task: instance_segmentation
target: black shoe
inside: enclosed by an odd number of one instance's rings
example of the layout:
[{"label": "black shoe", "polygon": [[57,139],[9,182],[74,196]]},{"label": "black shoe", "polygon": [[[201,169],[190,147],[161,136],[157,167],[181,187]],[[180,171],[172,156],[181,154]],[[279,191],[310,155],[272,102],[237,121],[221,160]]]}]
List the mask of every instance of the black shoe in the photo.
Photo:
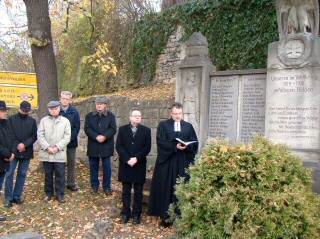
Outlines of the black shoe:
[{"label": "black shoe", "polygon": [[122,224],[126,224],[129,220],[131,218],[127,215],[123,215],[121,221]]},{"label": "black shoe", "polygon": [[14,198],[13,201],[14,203],[19,204],[23,204],[23,200],[22,200],[19,198]]},{"label": "black shoe", "polygon": [[66,202],[63,196],[57,196],[57,201],[60,203],[65,203]]},{"label": "black shoe", "polygon": [[5,202],[5,206],[8,207],[12,207],[12,202],[14,201],[11,200],[7,200],[6,198]]},{"label": "black shoe", "polygon": [[0,217],[0,221],[6,221],[6,218],[4,217]]},{"label": "black shoe", "polygon": [[112,190],[104,190],[105,195],[108,197],[108,196],[112,196]]},{"label": "black shoe", "polygon": [[72,185],[73,186],[67,186],[67,189],[71,191],[78,191],[78,188],[76,186]]},{"label": "black shoe", "polygon": [[51,201],[51,196],[49,196],[47,195],[44,199],[44,200],[42,201],[47,202]]},{"label": "black shoe", "polygon": [[170,223],[166,223],[166,222],[162,220],[159,225],[161,227],[166,228],[170,226],[172,224]]},{"label": "black shoe", "polygon": [[134,216],[133,219],[133,224],[135,225],[140,224],[140,217],[138,216]]},{"label": "black shoe", "polygon": [[98,190],[98,188],[92,188],[91,190],[91,194],[97,194]]}]

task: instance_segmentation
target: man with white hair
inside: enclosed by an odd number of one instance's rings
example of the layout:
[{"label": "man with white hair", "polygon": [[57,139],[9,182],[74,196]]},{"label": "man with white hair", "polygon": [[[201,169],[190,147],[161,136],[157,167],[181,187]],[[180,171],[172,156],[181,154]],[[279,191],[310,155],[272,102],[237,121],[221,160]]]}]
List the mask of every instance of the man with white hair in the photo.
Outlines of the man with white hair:
[{"label": "man with white hair", "polygon": [[68,119],[70,123],[71,127],[71,138],[70,142],[67,147],[67,189],[71,191],[78,191],[78,189],[75,184],[75,180],[76,158],[76,149],[78,146],[78,136],[80,129],[80,117],[78,112],[76,108],[72,105],[71,106],[72,97],[72,93],[68,91],[62,91],[61,94],[60,100],[61,104],[60,109],[60,115]]}]

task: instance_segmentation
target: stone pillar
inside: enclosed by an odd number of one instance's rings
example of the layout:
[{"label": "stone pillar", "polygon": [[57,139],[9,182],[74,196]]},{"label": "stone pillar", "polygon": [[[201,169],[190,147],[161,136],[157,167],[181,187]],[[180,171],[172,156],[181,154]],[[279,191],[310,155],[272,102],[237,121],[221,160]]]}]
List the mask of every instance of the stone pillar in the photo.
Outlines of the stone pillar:
[{"label": "stone pillar", "polygon": [[[317,171],[314,175],[319,175],[320,165],[319,154],[320,156],[320,138],[319,129],[320,107],[320,39],[317,35],[319,27],[319,23],[318,19],[308,22],[296,21],[297,26],[293,26],[291,21],[286,21],[288,13],[290,19],[295,18],[294,11],[287,12],[288,9],[297,8],[295,5],[283,7],[282,1],[277,1],[278,22],[280,31],[280,42],[269,43],[268,52],[267,85],[265,131],[266,136],[275,142],[287,144],[292,149],[294,154],[302,156],[305,165],[310,166]],[[314,190],[320,193],[320,177],[315,178]],[[313,6],[313,12],[318,14],[319,8],[317,0]],[[299,12],[306,17],[310,13],[304,12]],[[307,3],[301,2],[302,5]]]},{"label": "stone pillar", "polygon": [[216,71],[216,67],[212,65],[211,61],[208,57],[208,44],[206,38],[199,32],[192,33],[192,35],[186,45],[186,56],[179,66],[177,70],[176,91],[175,100],[182,103],[184,107],[184,120],[192,123],[196,131],[199,141],[199,149],[201,149],[206,143],[208,133],[208,129],[210,98],[210,72]]}]

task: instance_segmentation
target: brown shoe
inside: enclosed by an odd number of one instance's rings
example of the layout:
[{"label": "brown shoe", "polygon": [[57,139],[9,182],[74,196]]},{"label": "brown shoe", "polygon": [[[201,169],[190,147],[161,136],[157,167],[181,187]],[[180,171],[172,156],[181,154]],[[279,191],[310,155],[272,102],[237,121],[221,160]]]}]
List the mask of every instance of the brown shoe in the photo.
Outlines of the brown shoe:
[{"label": "brown shoe", "polygon": [[104,192],[107,197],[112,196],[112,190],[104,190]]}]

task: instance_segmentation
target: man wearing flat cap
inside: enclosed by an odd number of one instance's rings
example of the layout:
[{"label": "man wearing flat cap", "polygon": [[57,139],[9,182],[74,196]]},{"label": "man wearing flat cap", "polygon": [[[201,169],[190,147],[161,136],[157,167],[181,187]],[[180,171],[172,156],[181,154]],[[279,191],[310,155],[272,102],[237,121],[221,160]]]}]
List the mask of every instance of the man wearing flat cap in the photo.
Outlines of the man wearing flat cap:
[{"label": "man wearing flat cap", "polygon": [[[39,160],[43,162],[44,169],[45,173],[45,190],[46,196],[44,199],[45,202],[49,202],[56,192],[56,198],[59,203],[65,203],[64,195],[65,185],[65,176],[66,162],[67,156],[66,154],[67,150],[67,146],[70,141],[71,135],[71,128],[70,123],[68,119],[64,117],[59,115],[60,111],[60,102],[56,101],[50,101],[47,105],[49,112],[49,116],[44,117],[40,122],[37,135],[40,146],[39,155]],[[54,189],[54,183],[53,177],[55,174],[55,192]]]},{"label": "man wearing flat cap", "polygon": [[110,157],[114,155],[114,136],[116,133],[116,124],[115,115],[111,112],[106,109],[107,105],[106,98],[101,96],[98,96],[95,101],[95,110],[87,114],[85,120],[85,125],[84,129],[88,139],[87,154],[89,158],[90,170],[91,194],[97,194],[100,183],[98,178],[100,157],[102,161],[103,175],[103,180],[102,187],[106,196],[112,196],[111,181],[111,170]]},{"label": "man wearing flat cap", "polygon": [[[14,151],[16,147],[16,141],[10,129],[7,124],[7,111],[6,102],[4,101],[0,101],[0,188],[1,190],[5,175],[9,170],[10,166],[10,160],[11,162],[14,158],[15,154],[14,156],[13,150]],[[0,217],[0,221],[4,221],[7,219],[4,217]]]},{"label": "man wearing flat cap", "polygon": [[[27,171],[29,167],[30,159],[34,157],[33,145],[37,138],[37,124],[35,119],[29,116],[28,116],[31,110],[31,105],[28,101],[23,101],[18,108],[18,113],[8,118],[8,124],[15,138],[19,142],[14,152],[15,156],[13,160],[10,163],[10,171],[6,174],[5,189],[5,207],[12,207],[12,203],[22,204],[21,196],[23,191],[24,185],[26,178]],[[13,186],[15,172],[17,165],[18,167],[15,183]]]}]

